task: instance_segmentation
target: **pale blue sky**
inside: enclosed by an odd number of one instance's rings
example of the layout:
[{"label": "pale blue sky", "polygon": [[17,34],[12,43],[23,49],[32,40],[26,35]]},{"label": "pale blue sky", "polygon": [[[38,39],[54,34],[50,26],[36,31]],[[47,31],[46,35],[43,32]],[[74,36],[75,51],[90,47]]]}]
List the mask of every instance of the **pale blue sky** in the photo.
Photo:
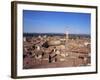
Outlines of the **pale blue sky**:
[{"label": "pale blue sky", "polygon": [[90,22],[91,18],[91,14],[87,13],[75,13],[71,12],[73,13],[69,12],[59,12],[43,11],[23,10],[23,25],[24,29],[23,29],[26,34],[27,32],[30,33],[63,33],[67,30],[70,32],[68,33],[79,34],[90,34],[90,29],[91,25],[90,25],[91,23]]}]

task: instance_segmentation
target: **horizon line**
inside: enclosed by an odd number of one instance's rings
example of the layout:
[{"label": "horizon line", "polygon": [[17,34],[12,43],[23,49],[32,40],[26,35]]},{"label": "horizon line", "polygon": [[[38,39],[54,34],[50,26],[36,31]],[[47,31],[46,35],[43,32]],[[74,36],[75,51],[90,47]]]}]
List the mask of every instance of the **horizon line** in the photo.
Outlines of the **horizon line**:
[{"label": "horizon line", "polygon": [[[32,34],[67,34],[65,33],[55,33],[51,32],[47,33],[44,33],[40,32],[42,33],[38,32],[40,33],[34,32],[23,32],[23,34],[27,33]],[[86,35],[90,35],[92,34],[80,33],[67,33],[70,34],[82,34]]]}]

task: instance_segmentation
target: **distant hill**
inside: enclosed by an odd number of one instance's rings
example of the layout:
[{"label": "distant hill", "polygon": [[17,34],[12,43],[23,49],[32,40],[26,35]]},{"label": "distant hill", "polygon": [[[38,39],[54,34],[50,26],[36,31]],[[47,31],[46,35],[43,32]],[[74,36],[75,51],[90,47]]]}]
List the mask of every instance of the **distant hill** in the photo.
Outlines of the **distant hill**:
[{"label": "distant hill", "polygon": [[[26,37],[34,37],[32,36],[37,37],[40,35],[41,36],[47,35],[48,36],[65,36],[65,34],[61,33],[23,33],[23,36]],[[82,37],[86,38],[90,38],[90,35],[88,34],[69,34],[69,38],[77,38],[75,37],[84,38]]]}]

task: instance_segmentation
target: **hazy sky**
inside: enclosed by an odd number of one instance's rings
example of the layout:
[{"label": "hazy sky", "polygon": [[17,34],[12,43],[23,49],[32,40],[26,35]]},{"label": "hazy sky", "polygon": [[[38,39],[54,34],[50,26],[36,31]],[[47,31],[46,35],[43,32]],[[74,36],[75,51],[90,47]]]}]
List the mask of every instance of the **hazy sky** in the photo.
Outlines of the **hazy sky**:
[{"label": "hazy sky", "polygon": [[70,32],[68,33],[81,34],[90,34],[90,25],[91,27],[90,23],[91,24],[90,22],[91,18],[91,14],[87,13],[77,13],[71,12],[73,13],[69,12],[59,12],[43,11],[23,10],[23,26],[24,24],[23,28],[24,32],[33,33],[64,33],[66,30]]}]

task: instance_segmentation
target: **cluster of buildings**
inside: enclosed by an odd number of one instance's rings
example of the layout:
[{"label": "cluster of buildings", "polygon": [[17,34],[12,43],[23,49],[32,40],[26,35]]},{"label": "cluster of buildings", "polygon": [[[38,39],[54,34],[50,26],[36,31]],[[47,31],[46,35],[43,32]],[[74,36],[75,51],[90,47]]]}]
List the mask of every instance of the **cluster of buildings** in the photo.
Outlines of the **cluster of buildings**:
[{"label": "cluster of buildings", "polygon": [[24,47],[23,54],[23,67],[24,69],[35,68],[42,68],[59,67],[69,67],[82,66],[86,66],[90,65],[91,61],[91,50],[90,39],[74,39],[76,40],[72,39],[69,39],[68,35],[66,33],[66,36],[45,36],[47,35],[41,36],[40,35],[37,37],[24,37],[23,42],[24,45],[22,46]]}]

